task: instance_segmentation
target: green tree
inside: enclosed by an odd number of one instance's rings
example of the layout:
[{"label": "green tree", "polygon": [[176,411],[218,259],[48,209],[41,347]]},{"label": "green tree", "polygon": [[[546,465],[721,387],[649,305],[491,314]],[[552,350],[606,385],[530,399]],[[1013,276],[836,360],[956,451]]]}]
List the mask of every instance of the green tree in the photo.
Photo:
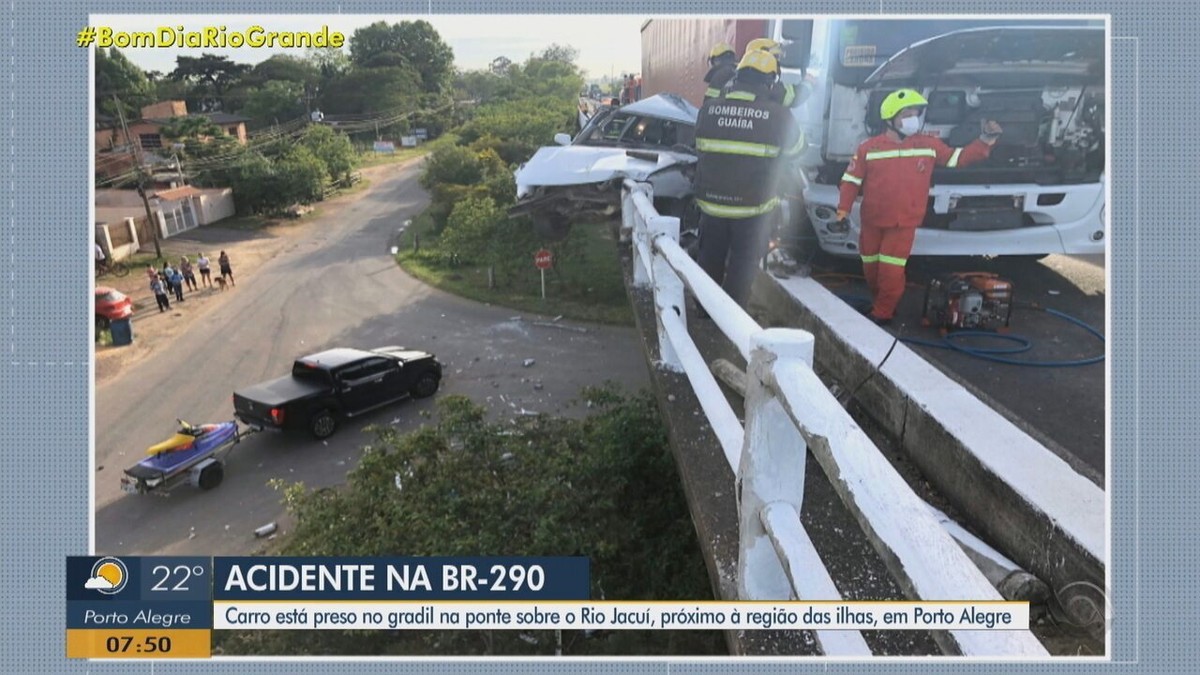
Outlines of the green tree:
[{"label": "green tree", "polygon": [[301,146],[308,148],[324,165],[330,178],[335,181],[347,181],[357,164],[358,158],[351,143],[346,136],[324,126],[315,125],[307,128],[300,139]]},{"label": "green tree", "polygon": [[254,88],[248,96],[246,104],[242,111],[243,115],[251,118],[250,125],[254,128],[261,128],[289,121],[305,114],[303,83],[283,80],[271,80]]},{"label": "green tree", "polygon": [[263,85],[273,81],[278,81],[294,83],[302,87],[320,84],[321,72],[315,64],[307,60],[284,54],[277,54],[253,66],[243,79],[247,84],[256,85]]},{"label": "green tree", "polygon": [[[285,500],[297,523],[282,554],[302,556],[489,555],[501,556],[584,555],[591,560],[592,597],[628,600],[706,600],[712,597],[708,578],[657,408],[649,392],[625,398],[613,386],[582,392],[594,414],[584,419],[526,418],[517,424],[488,422],[485,410],[459,395],[440,399],[436,423],[404,436],[390,427],[382,428],[343,488],[310,491],[297,484],[285,489]],[[517,631],[401,631],[391,634],[373,631],[220,631],[216,642],[225,654],[310,654],[549,655],[555,652],[554,631],[524,631],[539,641],[529,645]],[[576,631],[563,631],[565,653],[575,655],[721,654],[724,644],[720,632],[617,631],[589,638]]]},{"label": "green tree", "polygon": [[443,146],[434,151],[426,160],[419,184],[428,190],[435,190],[442,185],[475,185],[483,179],[483,168],[477,155],[468,148],[457,146]]},{"label": "green tree", "polygon": [[561,45],[557,43],[553,43],[540,53],[539,58],[544,61],[559,61],[573,65],[578,57],[578,49],[569,45]]},{"label": "green tree", "polygon": [[190,112],[208,112],[240,109],[240,102],[227,100],[226,93],[235,86],[241,77],[251,69],[249,65],[232,62],[228,57],[205,53],[198,57],[180,56],[176,57],[176,67],[169,76],[172,80],[189,84],[187,101]]},{"label": "green tree", "polygon": [[99,112],[115,117],[122,113],[128,120],[138,119],[142,107],[155,102],[155,87],[143,71],[130,61],[117,48],[111,48],[107,52],[103,49],[97,49],[94,65],[96,108]]},{"label": "green tree", "polygon": [[571,99],[555,98],[520,98],[480,107],[471,121],[464,125],[460,133],[463,142],[472,143],[481,138],[492,136],[505,142],[501,155],[507,163],[519,163],[528,159],[537,148],[550,142],[556,132],[574,130],[576,109]]},{"label": "green tree", "polygon": [[427,92],[436,92],[449,84],[453,71],[453,51],[441,38],[435,29],[425,20],[392,24],[380,21],[356,30],[350,40],[351,59],[356,66],[372,68],[381,67],[411,67],[418,75],[422,89]]},{"label": "green tree", "polygon": [[328,175],[325,165],[309,148],[299,145],[287,151],[275,164],[275,170],[282,203],[279,208],[285,208],[295,203],[308,204],[322,199]]},{"label": "green tree", "polygon": [[492,256],[497,250],[497,225],[506,216],[490,197],[470,197],[455,204],[448,218],[446,227],[441,236],[439,247],[446,253],[452,253],[463,262],[484,262],[491,264],[495,263]]},{"label": "green tree", "polygon": [[321,108],[325,113],[344,114],[356,114],[382,112],[403,112],[418,109],[421,89],[419,76],[413,69],[404,67],[382,67],[378,68],[355,68],[345,75],[336,79],[322,91]]}]

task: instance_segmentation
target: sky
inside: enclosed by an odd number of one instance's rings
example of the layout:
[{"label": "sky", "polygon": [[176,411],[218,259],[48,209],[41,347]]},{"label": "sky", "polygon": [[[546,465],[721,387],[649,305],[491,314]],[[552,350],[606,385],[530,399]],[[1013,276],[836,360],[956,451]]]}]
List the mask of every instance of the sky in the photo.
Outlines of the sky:
[{"label": "sky", "polygon": [[[589,80],[640,70],[640,28],[646,17],[623,15],[372,15],[329,14],[304,16],[292,15],[92,15],[91,27],[109,26],[115,31],[151,31],[160,26],[183,26],[186,31],[199,30],[209,26],[226,26],[228,31],[243,30],[253,25],[260,25],[268,31],[316,31],[327,25],[330,31],[342,31],[348,42],[355,29],[381,20],[390,23],[421,19],[428,21],[454,50],[456,67],[466,70],[485,68],[495,57],[504,56],[518,62],[554,43],[574,46],[579,50],[578,65],[586,71]],[[172,47],[162,48],[121,49],[124,55],[144,70],[155,70],[166,73],[174,69],[176,57],[180,55],[198,56],[202,53],[213,53],[230,57],[235,62],[255,64],[281,52],[303,57],[305,49],[233,49]]]}]

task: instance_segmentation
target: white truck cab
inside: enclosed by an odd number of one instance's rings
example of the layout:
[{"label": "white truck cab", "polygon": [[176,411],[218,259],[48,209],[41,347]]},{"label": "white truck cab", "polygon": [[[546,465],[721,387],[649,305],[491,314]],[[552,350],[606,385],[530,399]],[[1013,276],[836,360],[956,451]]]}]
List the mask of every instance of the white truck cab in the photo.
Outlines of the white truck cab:
[{"label": "white truck cab", "polygon": [[783,19],[768,23],[768,35],[786,46],[780,65],[784,81],[801,87],[806,96],[794,111],[808,144],[799,159],[789,218],[808,222],[824,252],[856,257],[860,224],[857,203],[851,214],[850,232],[832,233],[827,226],[835,221],[841,176],[860,142],[882,131],[878,105],[887,94],[899,88],[917,88],[928,100],[921,133],[934,134],[953,147],[966,145],[978,136],[982,119],[994,119],[1005,129],[987,161],[965,168],[935,170],[926,220],[917,232],[913,255],[1027,255],[1104,253],[1107,237],[1105,175],[1106,165],[1105,28],[1102,21],[1036,22],[983,20]]}]

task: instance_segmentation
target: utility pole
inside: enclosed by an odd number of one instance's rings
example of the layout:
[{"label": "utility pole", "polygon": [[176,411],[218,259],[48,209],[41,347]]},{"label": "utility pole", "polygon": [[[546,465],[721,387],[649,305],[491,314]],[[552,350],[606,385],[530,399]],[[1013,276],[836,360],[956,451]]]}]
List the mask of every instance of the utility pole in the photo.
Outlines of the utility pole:
[{"label": "utility pole", "polygon": [[140,142],[135,142],[131,139],[121,104],[115,93],[113,97],[126,140],[133,149],[137,163],[138,183],[137,190],[142,199],[149,224],[152,231],[156,257],[161,260],[162,256],[158,223],[152,212],[145,190],[146,184],[146,179],[141,149]]}]

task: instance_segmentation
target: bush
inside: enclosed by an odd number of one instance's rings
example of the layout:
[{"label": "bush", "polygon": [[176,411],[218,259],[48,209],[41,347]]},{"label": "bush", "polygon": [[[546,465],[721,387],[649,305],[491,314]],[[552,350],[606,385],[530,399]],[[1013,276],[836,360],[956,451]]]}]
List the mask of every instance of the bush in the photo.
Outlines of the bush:
[{"label": "bush", "polygon": [[[488,422],[485,409],[460,396],[444,396],[438,403],[438,423],[406,435],[384,426],[343,489],[309,492],[301,484],[287,488],[285,499],[297,522],[283,554],[300,556],[489,555],[502,556],[587,555],[591,561],[592,597],[627,600],[711,600],[711,588],[654,398],[647,393],[627,398],[611,387],[583,391],[594,412],[586,420],[540,417],[504,425]],[[537,646],[526,643],[516,631],[396,631],[220,631],[217,640],[226,654],[553,654],[554,631],[526,631],[539,638]],[[562,631],[567,654],[714,654],[723,649],[719,631],[613,631],[617,636],[586,639],[576,631]]]},{"label": "bush", "polygon": [[472,120],[465,125],[460,133],[462,140],[469,144],[489,136],[506,141],[504,160],[509,164],[524,162],[541,146],[551,142],[555,133],[575,129],[576,105],[570,100],[530,98],[485,105],[479,108]]},{"label": "bush", "polygon": [[348,138],[344,135],[322,125],[312,125],[306,129],[300,140],[300,145],[310,150],[324,165],[331,180],[347,182],[357,163],[357,156]]},{"label": "bush", "polygon": [[296,146],[287,152],[276,164],[275,171],[279,193],[282,201],[281,209],[298,202],[306,204],[322,200],[328,175],[324,163],[310,150],[303,146]]},{"label": "bush", "polygon": [[467,148],[458,146],[440,147],[432,153],[426,161],[420,180],[421,186],[429,190],[434,190],[440,185],[450,184],[455,185],[475,185],[483,179],[483,168],[476,154]]},{"label": "bush", "polygon": [[446,226],[441,236],[439,247],[447,254],[451,254],[462,262],[489,262],[495,249],[496,225],[506,216],[489,197],[470,197],[456,203],[449,215]]}]

